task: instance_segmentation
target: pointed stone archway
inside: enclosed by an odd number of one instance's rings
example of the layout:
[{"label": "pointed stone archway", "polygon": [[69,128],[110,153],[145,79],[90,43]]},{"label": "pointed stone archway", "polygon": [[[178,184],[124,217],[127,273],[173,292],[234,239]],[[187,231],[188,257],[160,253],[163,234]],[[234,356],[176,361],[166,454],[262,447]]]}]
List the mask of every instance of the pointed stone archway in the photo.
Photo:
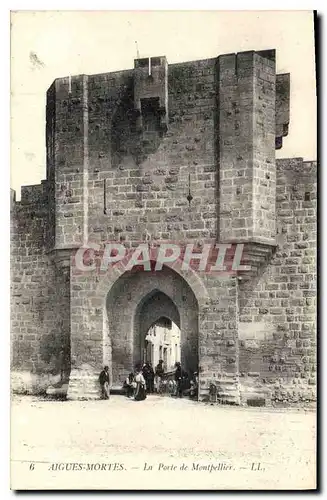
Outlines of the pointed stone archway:
[{"label": "pointed stone archway", "polygon": [[139,362],[143,363],[145,361],[144,354],[146,346],[146,337],[149,330],[155,324],[162,318],[169,320],[173,323],[180,329],[180,315],[178,309],[173,301],[164,293],[159,290],[155,289],[142,299],[136,309],[134,320],[134,342],[133,363],[135,367]]},{"label": "pointed stone archway", "polygon": [[209,385],[213,380],[219,384],[224,400],[236,403],[239,399],[238,378],[238,330],[237,285],[235,277],[201,276],[191,269],[183,271],[180,262],[176,261],[157,272],[134,269],[126,272],[126,266],[120,262],[101,275],[95,269],[88,273],[74,273],[71,267],[71,369],[67,399],[96,399],[100,396],[98,378],[101,367],[106,363],[111,367],[113,383],[121,384],[125,376],[131,369],[134,363],[135,326],[137,318],[137,309],[142,300],[155,291],[165,294],[175,305],[180,316],[182,363],[191,371],[199,367],[200,399],[208,398]]},{"label": "pointed stone archway", "polygon": [[163,316],[173,320],[181,329],[181,358],[184,368],[191,373],[197,369],[198,365],[199,337],[199,309],[198,302],[191,288],[181,276],[171,269],[165,268],[159,272],[149,272],[141,271],[124,273],[115,283],[108,293],[106,298],[105,319],[106,330],[103,338],[108,340],[104,344],[107,351],[104,356],[112,370],[112,380],[114,386],[121,386],[128,373],[133,370],[136,363],[141,361],[145,337],[150,326],[158,319]]}]

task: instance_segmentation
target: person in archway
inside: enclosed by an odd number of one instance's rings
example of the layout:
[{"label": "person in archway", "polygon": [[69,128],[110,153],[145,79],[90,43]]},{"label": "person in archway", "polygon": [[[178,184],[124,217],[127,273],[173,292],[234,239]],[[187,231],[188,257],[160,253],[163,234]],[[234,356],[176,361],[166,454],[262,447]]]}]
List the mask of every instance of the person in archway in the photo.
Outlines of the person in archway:
[{"label": "person in archway", "polygon": [[134,395],[134,400],[139,401],[145,400],[146,398],[146,382],[142,372],[142,367],[137,365],[136,370],[135,379],[136,387]]},{"label": "person in archway", "polygon": [[190,383],[190,389],[189,393],[191,398],[193,399],[197,399],[198,397],[198,372],[194,372],[192,379]]},{"label": "person in archway", "polygon": [[188,377],[188,373],[183,370],[180,362],[176,362],[175,365],[176,368],[175,373],[175,379],[177,386],[177,392],[176,396],[181,398],[183,395],[183,391],[186,385]]},{"label": "person in archway", "polygon": [[150,362],[146,362],[143,368],[142,372],[145,379],[147,392],[149,394],[153,392],[154,390],[154,378],[155,376],[154,371]]},{"label": "person in archway", "polygon": [[109,368],[108,366],[104,366],[104,368],[101,372],[99,376],[99,381],[101,389],[101,399],[109,399],[110,397],[110,385]]},{"label": "person in archway", "polygon": [[151,363],[149,363],[149,367],[150,375],[149,379],[150,387],[150,392],[153,393],[154,391],[154,385],[155,373],[153,367]]},{"label": "person in archway", "polygon": [[160,394],[161,382],[164,375],[164,370],[163,361],[164,360],[160,359],[155,371],[155,391]]}]

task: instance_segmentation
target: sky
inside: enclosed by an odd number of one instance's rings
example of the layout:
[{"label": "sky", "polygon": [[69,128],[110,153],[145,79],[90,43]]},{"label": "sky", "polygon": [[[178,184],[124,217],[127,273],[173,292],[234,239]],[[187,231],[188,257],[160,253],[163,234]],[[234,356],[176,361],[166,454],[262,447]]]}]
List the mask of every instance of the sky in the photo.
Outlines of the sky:
[{"label": "sky", "polygon": [[16,190],[19,200],[20,186],[40,183],[46,173],[45,122],[46,91],[55,78],[78,74],[95,74],[132,68],[137,55],[136,40],[140,57],[166,55],[168,63],[172,63],[210,58],[226,53],[275,48],[277,52],[277,73],[291,72],[291,117],[288,137],[284,138],[282,150],[276,152],[276,157],[302,157],[308,160],[316,160],[316,101],[313,15],[311,11],[294,11],[33,11],[20,11],[12,13],[11,20],[11,187]]}]

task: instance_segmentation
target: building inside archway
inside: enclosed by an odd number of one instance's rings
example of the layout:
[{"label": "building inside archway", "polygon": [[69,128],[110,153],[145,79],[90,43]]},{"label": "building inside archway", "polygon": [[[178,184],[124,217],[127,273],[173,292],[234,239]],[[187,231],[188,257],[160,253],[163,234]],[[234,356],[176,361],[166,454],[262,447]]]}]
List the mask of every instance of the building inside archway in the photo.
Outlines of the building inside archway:
[{"label": "building inside archway", "polygon": [[179,327],[171,320],[165,317],[161,317],[150,327],[146,335],[145,340],[144,357],[145,361],[150,362],[155,367],[161,358],[164,363],[164,370],[167,372],[172,371],[175,367],[175,363],[181,361],[181,336]]}]

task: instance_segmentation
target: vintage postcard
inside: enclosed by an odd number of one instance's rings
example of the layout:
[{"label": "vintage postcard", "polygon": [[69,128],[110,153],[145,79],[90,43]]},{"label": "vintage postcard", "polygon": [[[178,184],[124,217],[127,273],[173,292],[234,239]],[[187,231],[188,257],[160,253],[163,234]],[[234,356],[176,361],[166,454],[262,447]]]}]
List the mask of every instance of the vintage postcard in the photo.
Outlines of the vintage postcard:
[{"label": "vintage postcard", "polygon": [[11,472],[11,489],[15,490],[316,490],[316,472],[316,245],[317,193],[315,16],[313,11],[16,11],[11,13]]}]

